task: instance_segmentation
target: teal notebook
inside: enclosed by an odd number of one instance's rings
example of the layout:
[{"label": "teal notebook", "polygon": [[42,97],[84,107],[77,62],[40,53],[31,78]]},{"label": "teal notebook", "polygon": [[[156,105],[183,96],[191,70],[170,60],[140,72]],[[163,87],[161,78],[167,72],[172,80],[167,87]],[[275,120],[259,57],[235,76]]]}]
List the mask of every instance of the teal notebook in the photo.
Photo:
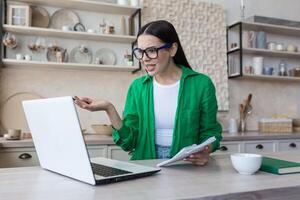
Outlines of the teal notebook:
[{"label": "teal notebook", "polygon": [[299,173],[300,171],[300,163],[283,160],[274,158],[267,157],[263,157],[262,164],[260,170],[263,171],[275,174],[284,174],[295,173]]}]

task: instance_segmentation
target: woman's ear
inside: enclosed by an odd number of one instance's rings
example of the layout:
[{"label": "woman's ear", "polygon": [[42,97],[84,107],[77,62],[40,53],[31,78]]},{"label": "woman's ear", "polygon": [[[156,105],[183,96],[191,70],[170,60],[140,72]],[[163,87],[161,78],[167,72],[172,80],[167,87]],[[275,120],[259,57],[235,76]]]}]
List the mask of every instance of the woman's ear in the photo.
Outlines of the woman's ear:
[{"label": "woman's ear", "polygon": [[170,53],[171,57],[174,57],[175,56],[178,49],[178,44],[175,42],[174,42],[171,47],[170,49]]}]

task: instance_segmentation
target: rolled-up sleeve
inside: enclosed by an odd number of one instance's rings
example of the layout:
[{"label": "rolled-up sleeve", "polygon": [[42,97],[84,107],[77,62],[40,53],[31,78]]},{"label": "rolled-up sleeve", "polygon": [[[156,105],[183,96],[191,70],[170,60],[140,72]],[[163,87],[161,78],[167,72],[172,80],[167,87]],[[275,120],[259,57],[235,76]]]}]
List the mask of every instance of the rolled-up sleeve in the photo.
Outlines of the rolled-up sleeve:
[{"label": "rolled-up sleeve", "polygon": [[112,137],[115,144],[119,146],[125,151],[131,151],[135,148],[137,139],[137,135],[139,130],[139,120],[137,107],[135,95],[134,87],[131,85],[127,93],[126,101],[123,116],[124,116],[122,122],[123,123],[122,127],[118,130],[114,128],[113,129]]},{"label": "rolled-up sleeve", "polygon": [[217,120],[217,109],[218,111],[217,101],[215,93],[215,88],[211,80],[208,78],[204,87],[204,91],[201,102],[201,107],[200,128],[200,143],[203,142],[210,137],[211,137],[215,136],[216,140],[212,145],[212,152],[219,148],[220,144],[220,142],[222,139],[222,128],[220,124]]}]

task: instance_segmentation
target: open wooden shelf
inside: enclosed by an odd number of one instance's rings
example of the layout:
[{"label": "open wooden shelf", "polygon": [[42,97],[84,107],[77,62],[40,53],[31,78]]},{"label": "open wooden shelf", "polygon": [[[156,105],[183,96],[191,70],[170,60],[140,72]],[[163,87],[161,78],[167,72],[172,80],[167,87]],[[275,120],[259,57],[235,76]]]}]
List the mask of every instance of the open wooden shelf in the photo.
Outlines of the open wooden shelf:
[{"label": "open wooden shelf", "polygon": [[84,0],[12,0],[10,1],[28,3],[28,4],[37,5],[50,6],[64,8],[82,10],[97,12],[113,14],[120,15],[131,15],[135,13],[139,8],[140,7],[124,6],[120,5],[111,3],[106,3],[98,1]]},{"label": "open wooden shelf", "polygon": [[246,74],[242,74],[244,75],[239,78],[251,79],[264,80],[270,80],[287,81],[300,81],[300,77],[283,76],[269,75],[256,75]]},{"label": "open wooden shelf", "polygon": [[267,56],[276,57],[283,57],[296,58],[300,58],[300,52],[296,52],[280,51],[270,50],[266,49],[250,48],[243,48],[244,53],[255,54],[263,55]]},{"label": "open wooden shelf", "polygon": [[[300,60],[300,52],[296,52],[280,51],[266,49],[252,48],[243,48],[243,53],[252,54],[268,56],[273,57],[277,57],[294,58],[299,58]],[[239,48],[233,48],[235,49],[231,49],[228,51],[228,55],[229,54],[242,50]]]},{"label": "open wooden shelf", "polygon": [[242,25],[244,30],[260,31],[264,31],[268,33],[280,34],[281,35],[299,36],[300,34],[300,28],[285,26],[279,25],[275,25],[263,23],[251,22],[243,22]]},{"label": "open wooden shelf", "polygon": [[2,60],[3,64],[3,67],[15,67],[32,68],[36,68],[43,69],[48,68],[63,69],[67,69],[88,70],[92,70],[113,71],[117,71],[130,72],[138,69],[138,67],[134,66],[129,66],[109,65],[99,65],[91,64],[71,63],[60,63],[56,62],[28,61],[22,60],[8,59],[4,59]]},{"label": "open wooden shelf", "polygon": [[47,36],[64,38],[69,39],[83,40],[102,41],[110,42],[125,43],[131,43],[135,41],[136,40],[136,36],[121,35],[105,34],[90,33],[84,32],[68,31],[64,31],[57,29],[42,28],[30,27],[23,26],[9,25],[5,24],[3,27],[5,31],[13,33],[29,35],[30,36],[34,35],[37,36]]}]

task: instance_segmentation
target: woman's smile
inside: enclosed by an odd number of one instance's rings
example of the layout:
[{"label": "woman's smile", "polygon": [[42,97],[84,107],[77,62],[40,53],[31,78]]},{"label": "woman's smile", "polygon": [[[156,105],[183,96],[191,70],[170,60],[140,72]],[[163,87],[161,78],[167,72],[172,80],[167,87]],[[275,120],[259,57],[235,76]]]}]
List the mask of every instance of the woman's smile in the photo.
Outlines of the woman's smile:
[{"label": "woman's smile", "polygon": [[156,64],[145,64],[145,67],[148,72],[154,71],[155,69]]}]

